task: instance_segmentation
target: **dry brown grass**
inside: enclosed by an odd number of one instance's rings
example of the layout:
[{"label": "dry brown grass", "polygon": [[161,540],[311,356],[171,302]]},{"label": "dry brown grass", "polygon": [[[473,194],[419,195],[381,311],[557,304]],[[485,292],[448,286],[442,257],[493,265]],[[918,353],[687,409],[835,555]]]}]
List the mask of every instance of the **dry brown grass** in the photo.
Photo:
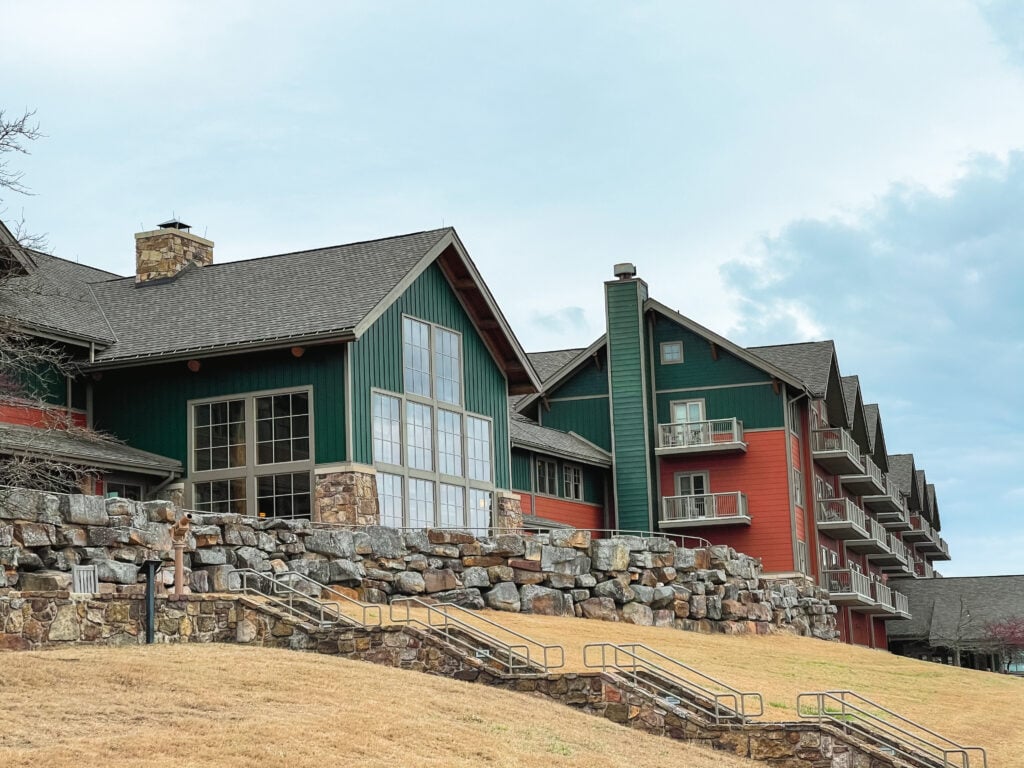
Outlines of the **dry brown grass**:
[{"label": "dry brown grass", "polygon": [[566,650],[566,670],[583,670],[582,645],[595,642],[642,643],[741,689],[763,693],[766,719],[787,720],[797,719],[796,696],[800,691],[851,689],[958,742],[987,748],[990,767],[1024,766],[1024,679],[956,668],[895,656],[883,651],[789,636],[741,636],[703,635],[666,628],[640,627],[624,624],[485,611],[484,615],[539,641],[562,644]]},{"label": "dry brown grass", "polygon": [[496,766],[535,768],[542,766],[686,766],[690,768],[752,768],[759,764],[637,732],[538,698],[360,662],[288,651],[221,645],[179,645],[124,648],[77,647],[41,652],[0,652],[0,766],[64,768],[83,765],[216,767],[357,765],[368,768]]}]

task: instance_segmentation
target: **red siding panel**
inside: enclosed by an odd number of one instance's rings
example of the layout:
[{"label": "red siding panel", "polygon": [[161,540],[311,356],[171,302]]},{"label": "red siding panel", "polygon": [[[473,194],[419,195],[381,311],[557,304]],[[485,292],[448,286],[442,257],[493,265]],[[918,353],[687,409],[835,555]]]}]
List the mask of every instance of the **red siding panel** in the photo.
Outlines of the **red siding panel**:
[{"label": "red siding panel", "polygon": [[540,517],[574,526],[581,529],[595,529],[603,527],[603,511],[602,506],[569,501],[538,495],[533,497],[533,514]]}]

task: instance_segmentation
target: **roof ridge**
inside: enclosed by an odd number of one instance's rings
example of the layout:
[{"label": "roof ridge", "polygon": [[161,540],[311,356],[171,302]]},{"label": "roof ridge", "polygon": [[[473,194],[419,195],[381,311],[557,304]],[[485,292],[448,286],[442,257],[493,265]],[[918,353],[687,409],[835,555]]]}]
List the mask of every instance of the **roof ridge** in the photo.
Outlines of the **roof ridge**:
[{"label": "roof ridge", "polygon": [[746,347],[747,350],[752,350],[768,348],[795,346],[802,346],[814,344],[830,344],[835,345],[835,339],[823,339],[821,340],[812,340],[800,342],[790,342],[779,344],[769,344]]},{"label": "roof ridge", "polygon": [[118,278],[123,277],[118,274],[105,269],[87,264],[61,256],[36,249],[22,249],[35,256],[42,256],[60,261],[97,272],[101,272]]},{"label": "roof ridge", "polygon": [[[418,235],[454,231],[454,227],[444,227],[436,229],[413,232],[396,235],[317,247],[293,251],[222,262],[215,262],[202,266],[203,272],[218,267],[224,267],[241,264],[248,264],[252,262],[329,250],[373,243],[377,243],[411,237]],[[134,276],[119,276],[114,279],[91,281],[95,283],[110,283],[122,280],[134,280]]]}]

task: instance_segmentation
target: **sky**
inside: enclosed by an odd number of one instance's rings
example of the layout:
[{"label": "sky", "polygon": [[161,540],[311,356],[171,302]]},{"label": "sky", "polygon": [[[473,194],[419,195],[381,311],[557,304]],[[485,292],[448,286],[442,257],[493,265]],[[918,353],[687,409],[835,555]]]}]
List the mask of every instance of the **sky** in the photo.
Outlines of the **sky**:
[{"label": "sky", "polygon": [[879,402],[889,453],[912,452],[936,488],[945,536],[955,559],[938,567],[947,576],[1024,572],[1024,419],[1020,412],[1024,349],[1024,6],[1011,0],[733,3],[479,2],[65,2],[1,0],[0,107],[10,115],[32,108],[44,134],[16,164],[34,195],[4,198],[0,219],[23,219],[58,255],[128,275],[134,270],[134,234],[175,215],[215,242],[215,261],[228,261],[454,225],[522,343],[529,351],[589,345],[603,330],[603,285],[616,262],[634,261],[655,298],[744,346],[834,338],[843,375],[859,374],[866,402]]}]

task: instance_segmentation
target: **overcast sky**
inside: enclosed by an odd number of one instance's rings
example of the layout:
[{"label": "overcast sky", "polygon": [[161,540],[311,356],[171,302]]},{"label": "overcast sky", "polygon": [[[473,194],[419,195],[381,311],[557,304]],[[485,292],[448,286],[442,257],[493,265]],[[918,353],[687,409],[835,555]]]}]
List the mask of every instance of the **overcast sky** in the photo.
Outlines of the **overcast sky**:
[{"label": "overcast sky", "polygon": [[657,299],[744,345],[834,338],[843,375],[860,374],[866,402],[879,402],[890,453],[913,452],[936,486],[943,526],[955,560],[939,567],[947,576],[1024,572],[1024,420],[1020,411],[1024,352],[1024,4],[1005,2],[548,3],[68,2],[2,0],[0,106],[10,113],[32,108],[46,134],[18,164],[35,196],[5,200],[5,219],[25,218],[57,254],[127,275],[133,271],[134,234],[175,214],[216,243],[215,260],[234,260],[451,225],[456,228],[526,348],[536,350],[586,345],[603,331],[602,284],[617,261],[634,261]]}]

